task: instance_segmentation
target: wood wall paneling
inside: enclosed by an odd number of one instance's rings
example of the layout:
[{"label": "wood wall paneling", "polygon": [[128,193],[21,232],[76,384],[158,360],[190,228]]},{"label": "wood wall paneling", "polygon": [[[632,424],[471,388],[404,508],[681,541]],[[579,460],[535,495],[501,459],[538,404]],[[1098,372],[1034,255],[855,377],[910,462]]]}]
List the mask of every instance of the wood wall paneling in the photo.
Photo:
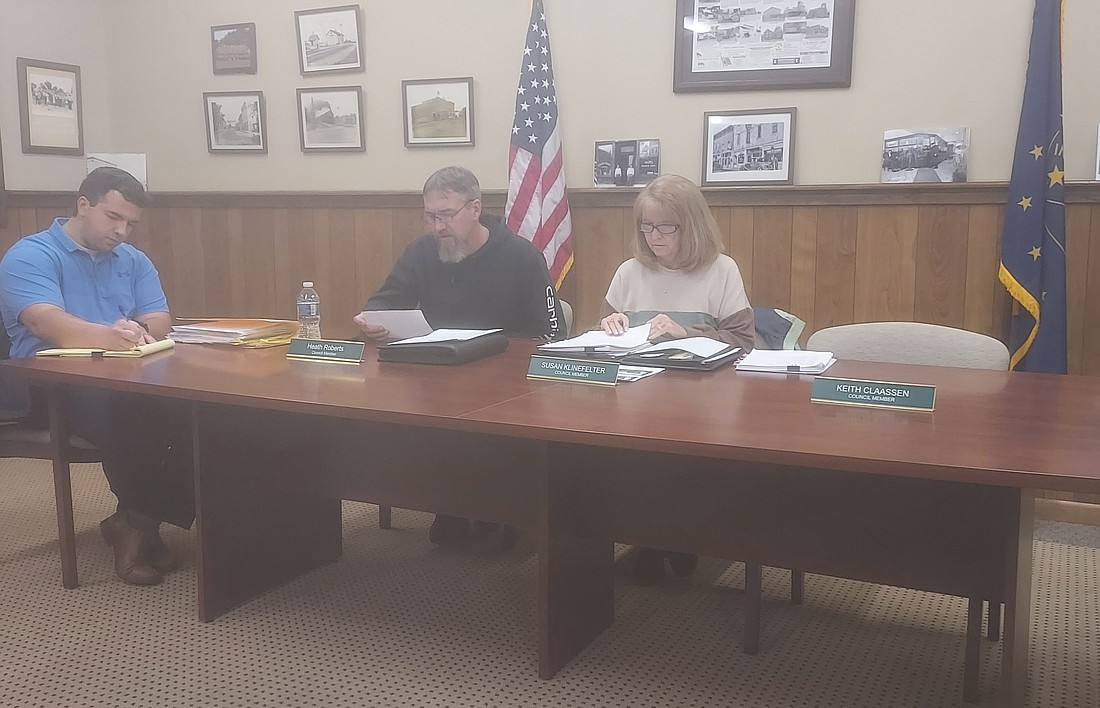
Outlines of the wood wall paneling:
[{"label": "wood wall paneling", "polygon": [[[783,307],[807,321],[807,332],[843,323],[888,319],[911,319],[948,324],[1001,337],[1008,297],[996,279],[1005,189],[998,185],[959,185],[948,188],[883,189],[875,186],[705,190],[730,255],[739,263],[752,303]],[[425,232],[419,195],[410,193],[316,195],[188,194],[155,195],[131,241],[149,254],[158,268],[175,315],[209,315],[293,317],[295,296],[303,279],[314,279],[321,293],[325,331],[330,337],[351,334],[350,319],[380,284],[403,249]],[[629,255],[634,232],[631,212],[634,190],[580,190],[573,202],[576,262],[561,291],[574,306],[577,326],[594,325],[611,275]],[[1070,372],[1100,375],[1100,245],[1100,185],[1070,185],[1067,215],[1067,268]],[[6,227],[0,229],[0,247],[6,248],[20,237],[47,227],[53,218],[71,214],[74,194],[10,192]],[[504,195],[490,193],[484,197],[489,210],[497,214]]]}]

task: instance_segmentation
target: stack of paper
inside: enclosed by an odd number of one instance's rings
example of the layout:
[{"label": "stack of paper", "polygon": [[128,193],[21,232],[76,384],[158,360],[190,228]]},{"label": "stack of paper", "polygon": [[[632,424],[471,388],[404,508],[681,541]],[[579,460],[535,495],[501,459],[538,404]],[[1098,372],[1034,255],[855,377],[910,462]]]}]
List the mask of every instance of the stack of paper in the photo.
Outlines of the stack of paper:
[{"label": "stack of paper", "polygon": [[649,346],[648,338],[650,331],[649,323],[629,328],[626,332],[620,335],[609,335],[600,330],[592,330],[575,337],[560,341],[547,343],[538,347],[540,351],[560,354],[588,352],[613,353],[625,354]]},{"label": "stack of paper", "polygon": [[755,349],[736,364],[736,369],[740,371],[756,371],[786,373],[817,374],[823,372],[836,361],[831,352],[819,352],[800,350],[773,350]]},{"label": "stack of paper", "polygon": [[212,319],[184,324],[175,325],[169,336],[178,343],[219,344],[227,344],[258,348],[286,344],[296,335],[299,326],[296,322],[284,320],[252,319]]}]

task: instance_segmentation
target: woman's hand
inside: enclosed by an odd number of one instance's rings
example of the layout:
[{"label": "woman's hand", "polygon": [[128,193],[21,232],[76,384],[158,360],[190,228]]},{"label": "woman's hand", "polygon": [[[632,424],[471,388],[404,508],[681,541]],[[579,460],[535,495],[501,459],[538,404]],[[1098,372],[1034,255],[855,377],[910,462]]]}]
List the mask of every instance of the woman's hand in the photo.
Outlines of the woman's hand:
[{"label": "woman's hand", "polygon": [[613,335],[621,335],[625,333],[629,327],[629,319],[624,313],[613,313],[601,320],[600,324],[601,328],[606,334]]},{"label": "woman's hand", "polygon": [[660,314],[649,320],[650,329],[649,340],[654,340],[660,337],[665,336],[675,339],[680,339],[688,336],[686,329],[676,322],[666,314]]}]

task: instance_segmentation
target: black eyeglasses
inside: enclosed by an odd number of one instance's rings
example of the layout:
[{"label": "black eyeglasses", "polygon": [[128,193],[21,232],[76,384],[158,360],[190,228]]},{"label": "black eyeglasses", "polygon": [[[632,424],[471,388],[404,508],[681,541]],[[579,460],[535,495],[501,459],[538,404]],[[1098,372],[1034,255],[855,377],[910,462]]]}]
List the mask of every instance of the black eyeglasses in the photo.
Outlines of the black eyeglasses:
[{"label": "black eyeglasses", "polygon": [[677,232],[680,228],[680,224],[671,224],[667,223],[663,224],[654,224],[647,222],[643,222],[638,225],[639,230],[644,234],[649,234],[656,230],[659,234],[666,235],[670,235]]},{"label": "black eyeglasses", "polygon": [[467,200],[459,209],[445,211],[437,213],[424,212],[422,217],[425,223],[429,225],[433,225],[437,222],[445,225],[450,223],[460,212],[477,199]]}]

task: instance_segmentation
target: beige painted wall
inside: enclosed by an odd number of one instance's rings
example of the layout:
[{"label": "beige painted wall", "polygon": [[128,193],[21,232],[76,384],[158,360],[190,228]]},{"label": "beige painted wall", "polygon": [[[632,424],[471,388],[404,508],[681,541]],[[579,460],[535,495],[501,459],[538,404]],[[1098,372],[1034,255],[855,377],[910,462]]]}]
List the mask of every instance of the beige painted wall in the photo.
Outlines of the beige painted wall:
[{"label": "beige painted wall", "polygon": [[[149,153],[149,186],[155,190],[415,190],[435,167],[454,162],[472,167],[490,190],[506,187],[507,140],[529,3],[525,0],[431,0],[363,3],[366,72],[304,78],[298,73],[293,10],[325,4],[292,0],[190,0],[184,3],[165,0],[4,0],[0,5],[1,98],[10,189],[72,187],[72,159],[19,156],[14,101],[14,56],[23,52],[84,67],[87,149]],[[972,132],[970,180],[1007,180],[1019,113],[1033,0],[922,0],[917,15],[908,4],[882,0],[858,0],[853,88],[845,90],[672,94],[674,0],[546,0],[565,144],[568,183],[574,187],[590,187],[593,141],[601,139],[660,137],[663,169],[699,179],[703,111],[794,106],[798,108],[794,177],[798,184],[877,183],[882,131],[886,129],[970,125]],[[1096,32],[1100,27],[1100,1],[1067,0],[1064,91],[1068,176],[1077,180],[1093,178],[1100,93],[1094,78]],[[401,79],[474,75],[477,147],[406,149],[401,135]],[[367,153],[305,156],[298,149],[295,87],[362,84],[366,103]],[[200,94],[205,90],[256,90],[266,93],[270,153],[265,156],[208,155]],[[259,71],[256,75],[213,76],[210,64],[209,26],[250,20],[257,24]],[[11,29],[13,19],[35,18],[31,25],[66,28],[58,34]]]},{"label": "beige painted wall", "polygon": [[75,188],[85,172],[85,158],[79,157],[24,155],[21,150],[16,63],[17,56],[80,65],[84,113],[84,139],[86,152],[108,151],[114,143],[113,119],[116,114],[109,102],[111,92],[109,67],[107,57],[105,0],[0,0],[0,135],[3,141],[6,185],[9,190],[20,190]]}]

